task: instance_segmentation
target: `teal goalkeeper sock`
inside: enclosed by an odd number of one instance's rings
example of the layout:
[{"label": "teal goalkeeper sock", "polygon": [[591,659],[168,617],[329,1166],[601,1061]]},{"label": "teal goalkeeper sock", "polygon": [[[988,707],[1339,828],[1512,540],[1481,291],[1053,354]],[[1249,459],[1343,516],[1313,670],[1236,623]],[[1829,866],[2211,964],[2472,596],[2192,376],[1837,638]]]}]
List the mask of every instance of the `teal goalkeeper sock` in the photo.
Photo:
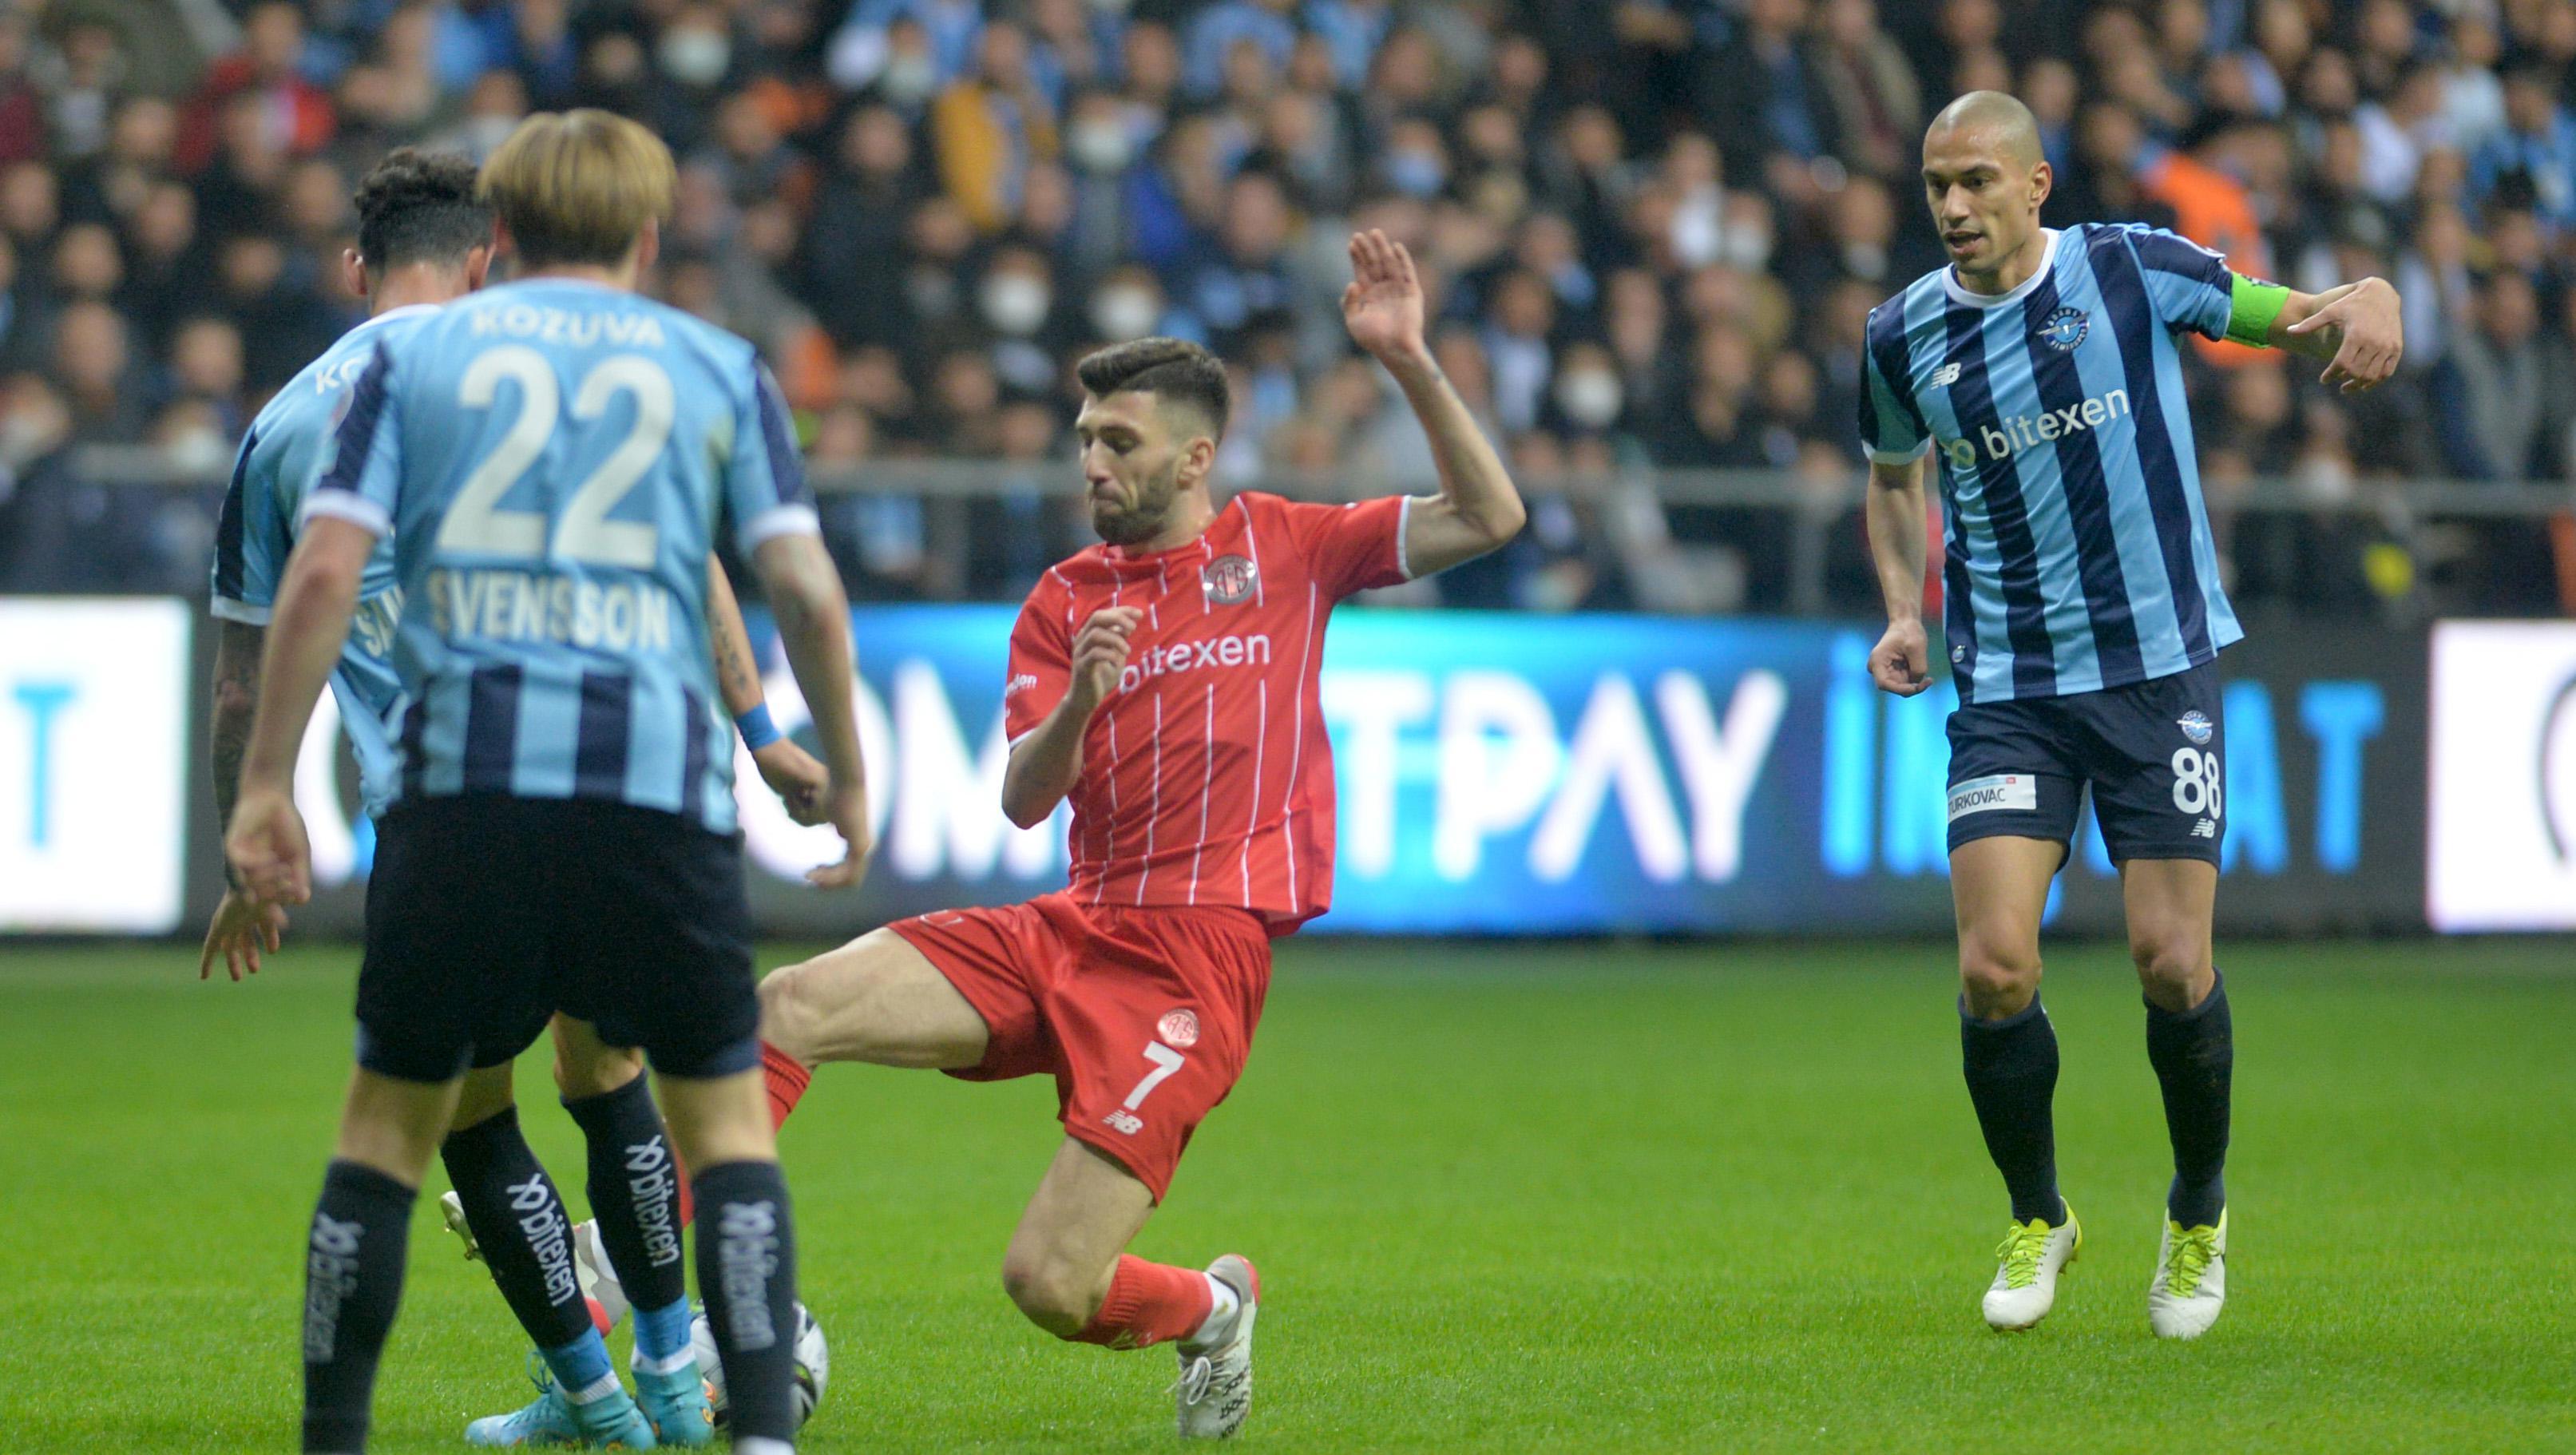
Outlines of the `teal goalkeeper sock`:
[{"label": "teal goalkeeper sock", "polygon": [[594,1328],[567,1344],[541,1350],[541,1355],[566,1397],[576,1404],[587,1403],[616,1386],[612,1363],[603,1338]]},{"label": "teal goalkeeper sock", "polygon": [[650,1366],[657,1373],[691,1347],[691,1315],[688,1301],[684,1298],[658,1309],[634,1311],[634,1337],[638,1363]]}]

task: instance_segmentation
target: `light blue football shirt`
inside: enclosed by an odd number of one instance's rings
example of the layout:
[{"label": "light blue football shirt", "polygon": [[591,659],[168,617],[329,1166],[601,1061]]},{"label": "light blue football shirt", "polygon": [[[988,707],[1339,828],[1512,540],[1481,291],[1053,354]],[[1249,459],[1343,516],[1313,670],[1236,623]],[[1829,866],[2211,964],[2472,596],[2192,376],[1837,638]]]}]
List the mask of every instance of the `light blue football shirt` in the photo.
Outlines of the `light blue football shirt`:
[{"label": "light blue football shirt", "polygon": [[1945,520],[1945,631],[1962,703],[2063,696],[2149,681],[2200,666],[2244,635],[2225,594],[2200,486],[2176,332],[2225,337],[2234,307],[2235,279],[2220,256],[2169,232],[2136,224],[2045,230],[2046,254],[2036,274],[2006,295],[1969,293],[1946,266],[1871,312],[1859,432],[1873,460],[1894,464],[1937,453]]},{"label": "light blue football shirt", "polygon": [[[256,416],[241,445],[219,518],[211,610],[220,619],[265,627],[294,540],[296,519],[328,448],[353,384],[379,341],[436,310],[432,304],[387,309],[347,333],[284,386]],[[364,568],[355,620],[330,684],[360,772],[362,805],[369,816],[379,814],[395,793],[398,765],[391,732],[402,689],[392,662],[394,629],[403,604],[389,544],[382,544]]]},{"label": "light blue football shirt", "polygon": [[704,618],[709,554],[722,532],[746,555],[771,537],[819,530],[783,400],[749,343],[658,302],[597,284],[541,277],[485,290],[379,342],[358,379],[328,467],[301,512],[347,520],[392,540],[395,579],[405,598],[393,660],[410,699],[398,728],[399,799],[490,793],[526,798],[603,800],[680,814],[722,834],[735,828],[730,732],[713,676]]}]

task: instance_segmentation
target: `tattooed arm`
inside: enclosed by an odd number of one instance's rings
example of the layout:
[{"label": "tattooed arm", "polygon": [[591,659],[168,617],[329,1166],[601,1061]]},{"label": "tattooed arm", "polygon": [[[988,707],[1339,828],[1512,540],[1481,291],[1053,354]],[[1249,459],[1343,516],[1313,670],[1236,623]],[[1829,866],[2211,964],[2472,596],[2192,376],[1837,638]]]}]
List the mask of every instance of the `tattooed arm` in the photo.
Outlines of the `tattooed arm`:
[{"label": "tattooed arm", "polygon": [[[738,721],[757,712],[766,718],[763,684],[735,594],[723,566],[710,555],[706,618],[716,680],[727,710]],[[780,797],[794,822],[809,826],[823,821],[823,792],[829,780],[826,768],[791,739],[781,735],[752,747],[753,759],[765,783]]]}]

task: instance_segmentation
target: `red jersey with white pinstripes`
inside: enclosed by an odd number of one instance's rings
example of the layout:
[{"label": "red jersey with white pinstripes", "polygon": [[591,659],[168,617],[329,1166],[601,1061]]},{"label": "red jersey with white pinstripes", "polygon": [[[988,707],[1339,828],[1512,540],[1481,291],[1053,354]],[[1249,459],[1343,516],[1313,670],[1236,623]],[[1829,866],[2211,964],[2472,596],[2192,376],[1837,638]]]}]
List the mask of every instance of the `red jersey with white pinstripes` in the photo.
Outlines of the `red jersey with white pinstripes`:
[{"label": "red jersey with white pinstripes", "polygon": [[1016,740],[1039,725],[1068,690],[1072,636],[1093,612],[1117,605],[1142,611],[1122,680],[1089,724],[1073,804],[1071,893],[1085,904],[1238,906],[1261,915],[1281,934],[1330,907],[1335,822],[1334,777],[1317,688],[1325,628],[1332,606],[1352,592],[1406,581],[1403,496],[1338,507],[1245,492],[1226,505],[1196,542],[1153,554],[1096,546],[1052,567],[1027,600],[1013,631],[1005,699],[1007,732]]}]

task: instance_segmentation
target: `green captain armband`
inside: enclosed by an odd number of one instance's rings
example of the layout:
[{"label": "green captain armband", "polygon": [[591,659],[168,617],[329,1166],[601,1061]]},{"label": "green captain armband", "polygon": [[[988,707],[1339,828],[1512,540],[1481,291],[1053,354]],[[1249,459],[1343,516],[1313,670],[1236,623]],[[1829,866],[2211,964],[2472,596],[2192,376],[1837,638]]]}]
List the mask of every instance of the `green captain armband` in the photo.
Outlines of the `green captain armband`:
[{"label": "green captain armband", "polygon": [[2269,347],[2268,333],[2286,304],[2290,291],[2286,286],[2258,281],[2231,271],[2232,303],[2225,339],[2257,348]]}]

